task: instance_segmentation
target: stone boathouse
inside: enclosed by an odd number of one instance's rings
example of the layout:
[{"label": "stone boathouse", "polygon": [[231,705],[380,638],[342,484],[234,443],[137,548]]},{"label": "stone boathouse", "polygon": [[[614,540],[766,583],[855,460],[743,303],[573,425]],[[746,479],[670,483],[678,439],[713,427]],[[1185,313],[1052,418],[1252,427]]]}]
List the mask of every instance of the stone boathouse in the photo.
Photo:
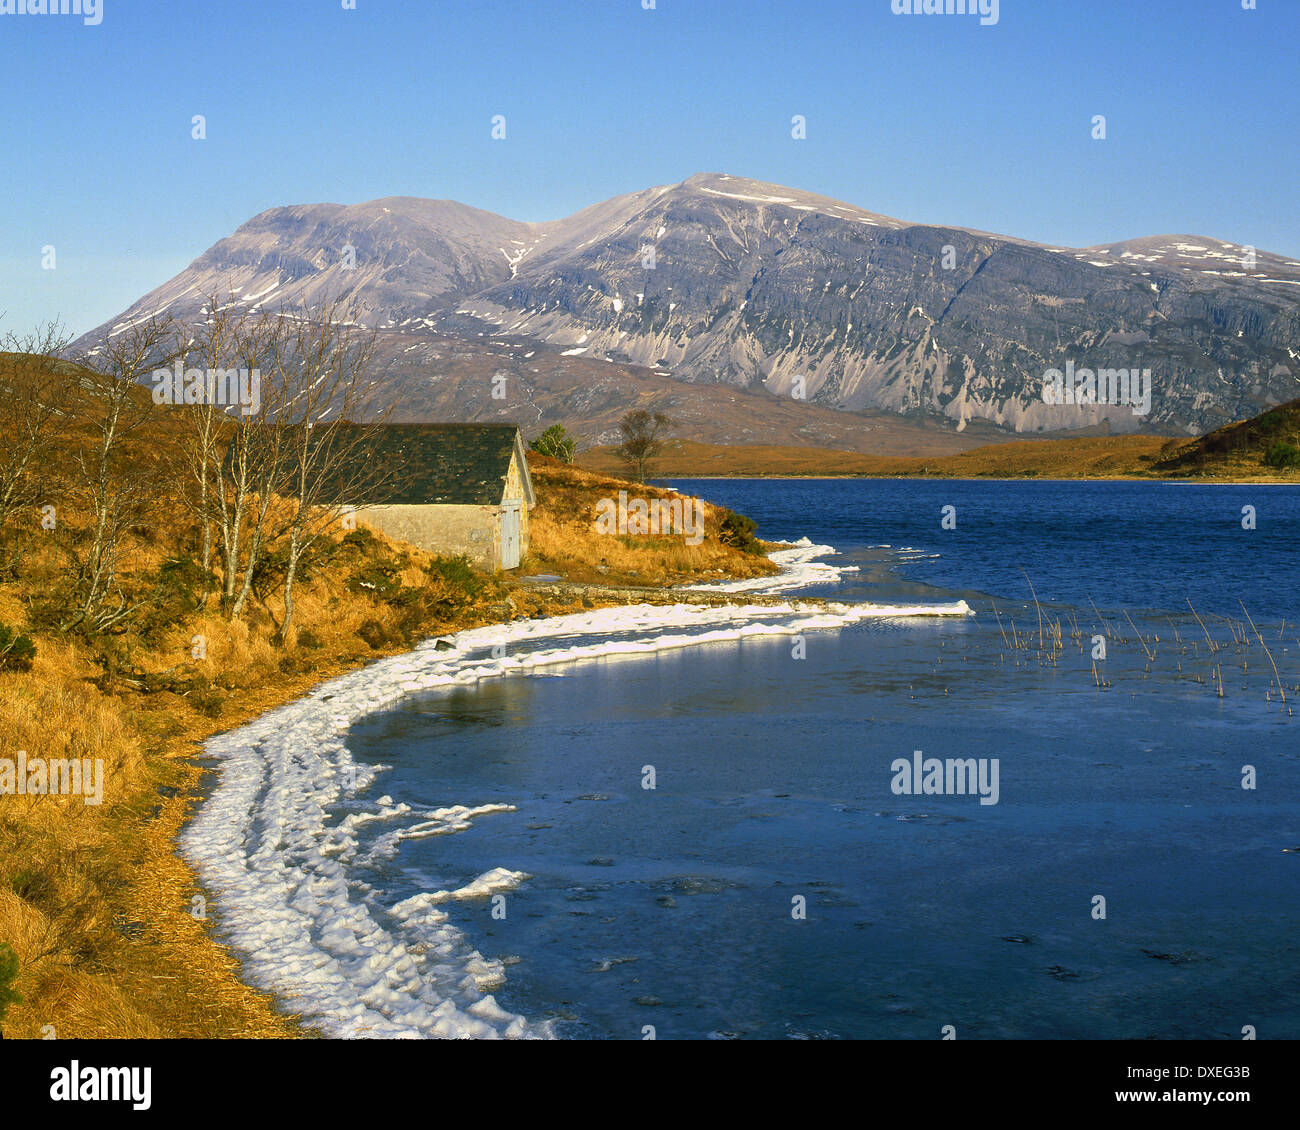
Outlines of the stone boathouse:
[{"label": "stone boathouse", "polygon": [[379,428],[369,454],[384,467],[383,485],[356,512],[357,521],[441,556],[465,555],[478,567],[489,571],[515,569],[529,549],[529,511],[536,503],[519,426],[512,424],[393,424]]}]

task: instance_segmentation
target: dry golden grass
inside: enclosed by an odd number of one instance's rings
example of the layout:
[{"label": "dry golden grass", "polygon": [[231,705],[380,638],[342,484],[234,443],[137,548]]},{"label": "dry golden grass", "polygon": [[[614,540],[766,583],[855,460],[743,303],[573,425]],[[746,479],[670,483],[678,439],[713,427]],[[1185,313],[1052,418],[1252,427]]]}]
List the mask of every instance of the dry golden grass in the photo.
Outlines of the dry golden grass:
[{"label": "dry golden grass", "polygon": [[[1142,457],[1157,456],[1170,441],[1164,437],[1127,436],[1123,437],[1084,437],[1062,440],[1031,440],[986,445],[955,455],[920,458],[865,455],[861,453],[814,448],[755,445],[716,446],[683,441],[656,459],[655,474],[660,477],[726,476],[745,477],[1019,477],[1104,477],[1146,474]],[[619,463],[611,448],[592,448],[578,456],[581,466],[598,471],[613,470]]]},{"label": "dry golden grass", "polygon": [[770,574],[777,569],[762,553],[747,553],[723,541],[721,523],[727,511],[705,503],[703,509],[703,541],[692,547],[680,533],[651,536],[622,536],[598,532],[596,503],[601,499],[617,500],[620,490],[632,498],[672,500],[685,498],[675,492],[651,486],[635,484],[530,453],[530,468],[539,501],[530,518],[530,554],[524,566],[530,571],[554,573],[574,582],[644,586],[667,586],[710,577],[750,577]]},{"label": "dry golden grass", "polygon": [[[204,739],[303,694],[315,683],[405,646],[397,636],[399,611],[388,603],[345,589],[352,562],[323,571],[302,587],[297,606],[299,640],[310,631],[313,648],[273,646],[274,620],[265,608],[256,607],[247,622],[199,613],[173,624],[154,641],[134,640],[132,672],[174,671],[180,665],[188,679],[204,675],[211,688],[202,696],[162,689],[143,695],[118,686],[109,694],[97,688],[103,674],[81,645],[52,633],[31,632],[39,649],[31,672],[0,672],[0,757],[81,757],[104,760],[103,805],[87,805],[80,796],[0,797],[0,940],[11,944],[21,964],[16,988],[25,1000],[11,1008],[4,1027],[7,1037],[39,1037],[50,1025],[60,1037],[268,1037],[297,1035],[293,1019],[277,1012],[269,999],[239,983],[235,957],[211,939],[212,920],[191,913],[201,893],[192,874],[175,853],[175,839],[200,791],[201,771],[192,761]],[[409,585],[425,581],[430,556],[375,534],[375,553],[408,561],[400,574]],[[448,618],[430,618],[428,633],[491,620],[487,602],[499,592],[490,585],[481,599]],[[23,603],[18,585],[0,586],[0,618],[13,624]],[[393,637],[374,648],[357,635],[368,621]],[[196,634],[206,638],[206,656],[197,660],[190,651]],[[140,566],[164,550],[136,554]]]},{"label": "dry golden grass", "polygon": [[[39,649],[31,672],[0,673],[0,757],[80,757],[103,760],[104,802],[96,807],[75,796],[5,797],[0,801],[0,939],[12,945],[21,966],[16,988],[25,1001],[11,1008],[4,1028],[9,1037],[37,1037],[51,1027],[60,1037],[281,1036],[295,1034],[292,1021],[274,1012],[270,1000],[239,983],[235,958],[210,940],[211,921],[191,914],[199,890],[191,873],[175,855],[174,840],[196,796],[201,774],[192,759],[204,738],[291,699],[318,681],[381,654],[357,638],[356,627],[366,618],[386,623],[394,613],[380,602],[348,596],[346,612],[338,608],[343,577],[335,572],[305,586],[299,606],[301,630],[312,629],[320,646],[310,654],[272,646],[273,621],[264,613],[259,626],[201,614],[174,625],[154,644],[137,640],[132,659],[140,672],[187,666],[186,675],[205,674],[213,689],[200,706],[185,693],[105,693],[95,685],[102,673],[82,648],[51,633],[32,632]],[[0,587],[0,606],[11,624],[17,602],[13,586]],[[193,659],[190,640],[200,634],[207,638],[206,659]]]}]

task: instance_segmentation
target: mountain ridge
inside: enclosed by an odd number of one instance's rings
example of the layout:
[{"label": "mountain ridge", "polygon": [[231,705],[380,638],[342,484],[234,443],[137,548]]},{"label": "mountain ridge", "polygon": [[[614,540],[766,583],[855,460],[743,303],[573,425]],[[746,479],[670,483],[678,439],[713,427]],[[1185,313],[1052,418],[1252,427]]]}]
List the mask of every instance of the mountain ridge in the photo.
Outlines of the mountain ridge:
[{"label": "mountain ridge", "polygon": [[[1213,238],[1183,234],[1140,237],[1082,248],[1063,248],[963,228],[909,223],[814,193],[723,173],[699,173],[684,181],[622,194],[552,221],[518,221],[453,201],[393,195],[358,204],[291,205],[264,210],[115,319],[80,339],[83,347],[150,312],[198,316],[207,297],[229,294],[248,308],[310,308],[339,295],[354,301],[359,322],[413,339],[427,334],[534,341],[569,355],[646,368],[678,382],[728,384],[846,411],[883,410],[959,431],[978,419],[1018,434],[1087,429],[1198,434],[1294,397],[1300,348],[1300,262]],[[1150,417],[1138,418],[1127,404],[1054,405],[1041,397],[1044,374],[1068,361],[1082,367],[1151,367],[1155,395]],[[394,380],[394,399],[422,375],[407,369]]]}]

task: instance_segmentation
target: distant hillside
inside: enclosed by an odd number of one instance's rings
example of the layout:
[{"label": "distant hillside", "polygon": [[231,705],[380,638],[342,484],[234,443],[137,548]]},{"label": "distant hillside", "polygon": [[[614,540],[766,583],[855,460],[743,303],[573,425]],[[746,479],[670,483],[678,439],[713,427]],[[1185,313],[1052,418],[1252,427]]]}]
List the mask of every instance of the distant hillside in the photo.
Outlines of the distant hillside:
[{"label": "distant hillside", "polygon": [[[1300,400],[1295,400],[1253,418],[1233,424],[1191,441],[1149,436],[1097,436],[990,444],[959,453],[930,457],[885,457],[850,451],[761,444],[725,446],[683,441],[672,444],[654,463],[656,478],[705,476],[742,477],[819,476],[1084,479],[1101,478],[1204,478],[1228,481],[1300,481]],[[615,471],[621,466],[615,447],[596,447],[580,454],[577,463],[592,470]]]},{"label": "distant hillside", "polygon": [[457,337],[431,332],[415,338],[385,330],[378,335],[376,363],[395,392],[394,422],[520,422],[527,439],[558,423],[584,447],[618,442],[618,420],[633,407],[663,412],[676,423],[675,434],[715,445],[759,443],[855,450],[884,455],[946,455],[1014,436],[984,422],[974,423],[962,432],[880,410],[849,412],[779,397],[760,387],[752,390],[721,384],[688,384],[647,367],[574,355],[557,347],[514,336]]},{"label": "distant hillside", "polygon": [[[1103,436],[1056,440],[1032,440],[986,445],[959,454],[919,457],[875,456],[857,452],[768,445],[721,446],[682,441],[654,461],[653,478],[695,477],[820,477],[1063,478],[1148,477],[1150,463],[1172,442],[1159,436]],[[576,461],[583,467],[607,473],[617,472],[621,464],[613,446],[582,451]]]},{"label": "distant hillside", "polygon": [[1255,476],[1270,473],[1283,477],[1300,477],[1300,399],[1295,399],[1253,418],[1222,427],[1182,447],[1156,464],[1154,469],[1161,472],[1189,475],[1211,475],[1216,477]]}]

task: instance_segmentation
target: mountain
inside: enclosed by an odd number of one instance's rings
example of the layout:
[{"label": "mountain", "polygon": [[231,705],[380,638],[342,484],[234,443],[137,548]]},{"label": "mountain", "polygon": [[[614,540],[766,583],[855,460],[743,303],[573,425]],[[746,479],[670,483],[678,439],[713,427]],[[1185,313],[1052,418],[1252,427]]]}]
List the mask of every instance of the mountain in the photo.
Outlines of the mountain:
[{"label": "mountain", "polygon": [[[362,321],[383,331],[382,355],[395,400],[443,418],[459,418],[459,402],[436,390],[457,372],[456,356],[432,358],[440,342],[461,341],[467,354],[490,342],[617,366],[607,372],[658,380],[665,397],[680,383],[728,386],[807,407],[901,415],[951,432],[978,423],[1022,434],[1076,430],[1198,435],[1295,397],[1300,366],[1300,262],[1198,235],[1167,235],[1077,250],[959,228],[908,223],[814,194],[723,174],[700,174],[678,184],[620,196],[552,223],[521,223],[452,202],[395,197],[358,205],[305,205],[265,211],[79,344],[90,345],[133,317],[165,311],[191,317],[214,291],[255,308],[309,307],[339,294],[354,301]],[[1136,416],[1129,405],[1047,404],[1042,396],[1045,373],[1065,366],[1151,370],[1151,412]],[[549,391],[524,387],[518,395],[549,417]]]}]

